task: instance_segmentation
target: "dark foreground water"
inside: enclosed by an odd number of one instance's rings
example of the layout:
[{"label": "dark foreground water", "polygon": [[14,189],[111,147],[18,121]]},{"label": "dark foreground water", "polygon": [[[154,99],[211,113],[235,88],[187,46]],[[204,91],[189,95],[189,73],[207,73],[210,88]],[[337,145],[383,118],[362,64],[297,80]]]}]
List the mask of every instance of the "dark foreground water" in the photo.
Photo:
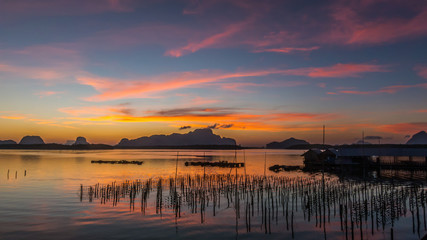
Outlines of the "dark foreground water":
[{"label": "dark foreground water", "polygon": [[[426,232],[426,209],[427,195],[424,189],[424,181],[362,181],[353,179],[345,180],[328,174],[323,180],[320,173],[288,172],[274,173],[265,168],[275,164],[302,165],[301,151],[269,150],[225,151],[216,150],[210,151],[143,150],[78,151],[53,151],[1,150],[0,155],[0,239],[245,239],[392,239],[420,239]],[[246,168],[232,169],[205,167],[185,167],[185,161],[229,161],[246,162]],[[91,164],[91,160],[132,160],[145,161],[142,165]]]}]

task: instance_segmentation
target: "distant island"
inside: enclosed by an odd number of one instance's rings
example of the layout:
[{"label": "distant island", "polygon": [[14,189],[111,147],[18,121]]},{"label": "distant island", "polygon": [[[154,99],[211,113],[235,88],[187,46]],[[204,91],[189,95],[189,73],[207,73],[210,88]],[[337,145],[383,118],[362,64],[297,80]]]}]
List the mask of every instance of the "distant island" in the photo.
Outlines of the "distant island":
[{"label": "distant island", "polygon": [[24,136],[19,143],[21,145],[40,145],[45,144],[45,143],[41,137],[39,136]]},{"label": "distant island", "polygon": [[0,140],[0,145],[12,145],[17,144],[15,141],[11,140]]},{"label": "distant island", "polygon": [[305,146],[303,145],[309,146],[310,144],[310,143],[304,140],[296,139],[292,137],[290,138],[285,140],[281,142],[273,142],[266,144],[266,148],[269,149],[287,149],[291,148],[295,146]]},{"label": "distant island", "polygon": [[213,133],[212,129],[208,128],[202,129],[197,129],[193,131],[183,134],[174,133],[169,135],[153,135],[149,137],[143,137],[131,140],[125,138],[120,141],[117,147],[154,147],[177,146],[195,146],[200,145],[209,146],[207,145],[216,146],[236,146],[236,142],[234,139],[222,137]]}]

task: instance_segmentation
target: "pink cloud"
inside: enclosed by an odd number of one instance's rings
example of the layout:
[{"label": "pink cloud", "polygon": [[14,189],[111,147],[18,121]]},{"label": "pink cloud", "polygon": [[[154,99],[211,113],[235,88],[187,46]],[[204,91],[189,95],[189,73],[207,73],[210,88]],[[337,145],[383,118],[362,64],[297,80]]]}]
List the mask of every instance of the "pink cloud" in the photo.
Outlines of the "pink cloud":
[{"label": "pink cloud", "polygon": [[326,88],[326,83],[318,83],[317,86],[321,88]]},{"label": "pink cloud", "polygon": [[10,1],[1,0],[0,2],[2,6],[0,13],[7,16],[12,17],[16,16],[17,14],[29,16],[40,15],[49,15],[53,16],[58,15],[79,15],[109,12],[127,12],[132,10],[133,1],[125,0],[102,0],[80,1],[54,0],[44,0],[34,1],[30,0]]},{"label": "pink cloud", "polygon": [[41,91],[43,92],[38,92],[34,94],[38,96],[41,98],[55,95],[61,94],[64,92],[56,91]]},{"label": "pink cloud", "polygon": [[[165,74],[160,76],[148,77],[136,80],[124,80],[109,78],[105,78],[93,76],[85,76],[77,77],[78,83],[91,86],[101,93],[85,99],[92,101],[100,101],[113,100],[127,98],[146,98],[158,93],[168,91],[184,88],[194,87],[198,87],[208,83],[221,82],[227,79],[241,78],[246,77],[258,77],[276,74],[283,75],[290,75],[305,76],[314,78],[325,77],[356,77],[365,72],[379,72],[386,71],[384,67],[379,65],[357,64],[337,64],[329,67],[307,68],[282,70],[272,69],[253,71],[243,71],[232,73],[224,73],[216,71],[208,71],[206,70],[194,72],[186,72]],[[228,85],[232,89],[236,89],[240,83],[225,83],[224,87]],[[250,83],[252,86],[259,85]],[[243,83],[248,85],[249,83]],[[283,83],[286,85],[289,83]],[[295,84],[290,85],[295,86]]]},{"label": "pink cloud", "polygon": [[21,76],[32,79],[49,80],[58,80],[63,78],[69,73],[66,73],[60,70],[54,70],[45,68],[31,67],[18,66],[3,64],[0,63],[0,72],[16,75]]},{"label": "pink cloud", "polygon": [[[425,23],[427,20],[427,8],[424,6],[417,6],[417,4],[410,4],[406,1],[392,1],[388,2],[372,1],[350,1],[345,3],[338,1],[330,7],[333,20],[327,24],[330,29],[321,33],[317,39],[321,40],[324,44],[333,43],[338,43],[347,45],[354,44],[378,44],[398,41],[403,39],[419,37],[427,34],[427,27]],[[387,14],[387,10],[382,13],[378,12],[374,17],[365,17],[373,8],[383,7],[385,9],[391,6],[414,13],[404,17],[393,14]]]},{"label": "pink cloud", "polygon": [[30,79],[38,79],[43,80],[47,83],[55,82],[72,76],[75,74],[79,73],[84,61],[79,52],[75,50],[57,46],[38,45],[34,46],[31,46],[18,49],[4,49],[0,50],[0,73],[23,77]]},{"label": "pink cloud", "polygon": [[348,90],[342,90],[338,92],[340,93],[348,94],[361,95],[372,95],[385,93],[392,94],[398,92],[398,91],[410,88],[427,88],[427,83],[422,83],[424,84],[406,85],[397,85],[384,87],[378,90],[372,91],[368,91]]},{"label": "pink cloud", "polygon": [[418,75],[422,77],[423,78],[427,79],[427,66],[423,66],[419,65],[421,66],[417,66],[413,69],[416,71],[417,71]]},{"label": "pink cloud", "polygon": [[408,19],[397,18],[384,21],[383,19],[372,22],[366,22],[360,26],[354,26],[354,30],[348,42],[349,44],[360,43],[380,43],[394,41],[401,39],[401,38],[425,35],[427,34],[427,27],[425,23],[427,20],[427,9],[412,18]]},{"label": "pink cloud", "polygon": [[201,49],[214,46],[219,43],[221,43],[226,39],[231,36],[237,33],[247,26],[252,20],[249,20],[238,23],[228,25],[225,30],[219,33],[214,34],[203,39],[198,41],[191,41],[185,46],[169,50],[164,54],[167,56],[180,57],[189,53],[193,53]]},{"label": "pink cloud", "polygon": [[374,72],[386,72],[390,71],[383,65],[363,64],[343,64],[339,63],[329,67],[313,67],[290,70],[286,71],[289,75],[293,75],[306,76],[314,78],[321,78],[328,77],[332,78],[345,77],[358,77],[361,73]]},{"label": "pink cloud", "polygon": [[314,47],[302,48],[295,47],[277,48],[270,48],[264,49],[254,50],[254,52],[267,52],[284,53],[301,52],[308,52],[316,50],[317,50],[321,47],[315,46]]},{"label": "pink cloud", "polygon": [[243,89],[246,87],[264,87],[268,85],[266,84],[262,84],[247,82],[236,82],[232,83],[220,83],[221,88],[228,90],[244,92],[250,92],[250,91]]}]

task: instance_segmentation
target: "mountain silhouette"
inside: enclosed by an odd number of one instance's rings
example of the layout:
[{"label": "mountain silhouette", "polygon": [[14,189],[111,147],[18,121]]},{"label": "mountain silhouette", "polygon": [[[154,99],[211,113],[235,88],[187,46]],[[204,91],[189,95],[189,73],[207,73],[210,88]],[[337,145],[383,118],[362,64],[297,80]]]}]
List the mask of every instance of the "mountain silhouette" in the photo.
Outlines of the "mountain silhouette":
[{"label": "mountain silhouette", "polygon": [[289,148],[296,145],[309,145],[310,143],[304,140],[296,139],[292,137],[290,138],[285,140],[281,142],[272,142],[267,144],[266,147],[266,148],[271,149],[284,149]]},{"label": "mountain silhouette", "polygon": [[153,135],[149,137],[143,137],[131,140],[125,138],[121,140],[117,146],[128,147],[143,146],[143,147],[166,146],[185,146],[208,145],[236,145],[235,139],[222,137],[213,133],[211,129],[205,128],[203,129],[197,129],[193,131],[183,134],[174,133],[170,135]]},{"label": "mountain silhouette", "polygon": [[23,137],[19,143],[19,144],[24,145],[34,145],[45,144],[43,140],[40,136],[26,136],[24,137]]},{"label": "mountain silhouette", "polygon": [[85,137],[77,137],[74,143],[72,144],[75,145],[89,145],[89,144],[86,139]]},{"label": "mountain silhouette", "polygon": [[0,140],[0,145],[10,145],[17,144],[15,141],[11,140]]},{"label": "mountain silhouette", "polygon": [[427,133],[425,131],[421,131],[415,134],[408,140],[406,144],[427,144]]}]

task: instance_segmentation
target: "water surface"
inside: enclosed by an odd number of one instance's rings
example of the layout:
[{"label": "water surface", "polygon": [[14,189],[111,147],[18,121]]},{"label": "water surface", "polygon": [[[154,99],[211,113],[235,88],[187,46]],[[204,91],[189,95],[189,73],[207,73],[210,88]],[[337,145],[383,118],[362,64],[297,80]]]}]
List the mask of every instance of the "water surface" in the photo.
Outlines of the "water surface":
[{"label": "water surface", "polygon": [[[251,231],[248,232],[244,214],[246,203],[243,199],[240,203],[240,218],[236,219],[236,208],[234,204],[227,206],[224,190],[220,191],[222,204],[213,217],[212,202],[205,210],[205,215],[202,220],[200,211],[194,212],[186,203],[182,203],[181,216],[177,219],[173,208],[166,205],[170,198],[170,190],[166,180],[179,176],[210,176],[221,175],[256,176],[267,179],[286,177],[290,179],[319,179],[320,173],[312,174],[299,171],[274,173],[265,168],[275,164],[284,165],[303,165],[301,155],[304,151],[294,150],[247,150],[243,151],[225,150],[132,150],[68,151],[6,150],[0,150],[0,239],[136,239],[190,239],[275,239],[292,238],[289,215],[287,222],[285,214],[279,214],[269,226],[268,233],[265,233],[265,227],[262,213],[254,213],[251,222]],[[150,179],[157,181],[162,178],[165,184],[162,190],[164,205],[161,214],[156,207],[156,186],[155,182],[147,202],[147,208],[142,212],[140,191],[133,208],[125,193],[116,206],[111,199],[101,204],[101,197],[89,200],[88,191],[89,187],[122,184],[127,181],[146,181]],[[293,217],[293,239],[317,239],[324,236],[324,230],[328,239],[346,239],[344,233],[340,228],[340,218],[336,211],[322,227],[314,214],[309,222],[301,204],[292,211]],[[420,209],[421,227],[414,232],[411,211],[409,210],[398,221],[393,221],[394,239],[419,239],[425,232],[423,213]],[[246,168],[235,169],[204,167],[185,167],[185,161],[234,161],[246,163]],[[380,226],[373,234],[368,221],[363,226],[362,233],[357,232],[356,238],[373,239],[390,239],[391,222],[388,222],[384,229]],[[132,160],[145,161],[142,165],[91,164],[91,160]],[[327,174],[328,179],[335,181],[336,177]],[[300,200],[294,192],[295,203]],[[81,185],[85,189],[81,197]],[[279,203],[277,211],[283,210]],[[321,212],[318,217],[320,222]]]}]

